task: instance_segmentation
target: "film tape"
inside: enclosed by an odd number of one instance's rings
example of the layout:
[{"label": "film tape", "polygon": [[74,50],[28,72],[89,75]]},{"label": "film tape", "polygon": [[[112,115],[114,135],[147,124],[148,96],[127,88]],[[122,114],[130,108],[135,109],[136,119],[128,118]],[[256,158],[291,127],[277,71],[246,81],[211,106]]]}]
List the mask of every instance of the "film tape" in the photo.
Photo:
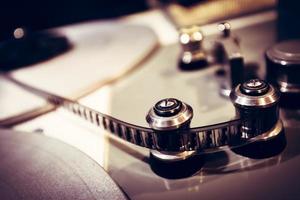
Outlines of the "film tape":
[{"label": "film tape", "polygon": [[150,128],[134,125],[120,120],[92,109],[77,102],[60,96],[55,95],[23,83],[10,77],[7,78],[21,87],[45,99],[53,105],[62,107],[83,119],[88,121],[93,124],[126,141],[139,146],[155,150],[167,152],[192,151],[201,151],[205,152],[216,151],[223,148],[228,145],[233,146],[240,146],[256,140],[252,139],[265,133],[259,129],[256,129],[256,132],[249,135],[245,138],[242,137],[242,128],[250,121],[242,119],[236,119],[216,124],[205,126],[183,129],[171,132],[169,134],[158,132]]}]

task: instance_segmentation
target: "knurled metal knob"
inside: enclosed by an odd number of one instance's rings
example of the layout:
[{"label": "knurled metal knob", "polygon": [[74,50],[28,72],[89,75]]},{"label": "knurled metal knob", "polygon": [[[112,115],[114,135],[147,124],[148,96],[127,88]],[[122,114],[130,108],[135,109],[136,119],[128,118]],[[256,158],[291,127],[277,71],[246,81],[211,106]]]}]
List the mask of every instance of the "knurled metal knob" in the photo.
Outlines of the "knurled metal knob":
[{"label": "knurled metal knob", "polygon": [[251,135],[251,136],[266,132],[272,129],[277,123],[279,119],[279,109],[278,102],[279,104],[280,95],[279,91],[271,85],[262,80],[258,79],[253,79],[238,85],[230,94],[230,98],[236,109],[236,115],[243,120],[242,130],[243,137],[246,138]]},{"label": "knurled metal knob", "polygon": [[162,131],[167,131],[179,129],[189,124],[193,116],[193,111],[191,107],[185,103],[178,100],[174,98],[165,98],[167,99],[163,99],[156,103],[154,107],[150,109],[146,117],[146,119],[150,127],[155,130]]},{"label": "knurled metal knob", "polygon": [[264,81],[257,79],[253,79],[248,81],[247,81],[242,84],[240,88],[241,92],[246,95],[255,96],[260,96],[266,94],[269,90],[270,86]]},{"label": "knurled metal knob", "polygon": [[168,151],[163,151],[150,150],[151,154],[156,158],[165,162],[181,161],[193,156],[197,151],[179,151],[178,146],[182,146],[182,135],[181,130],[189,128],[191,120],[193,116],[193,110],[189,105],[174,98],[167,98],[161,100],[155,104],[155,106],[150,109],[146,117],[146,119],[149,125],[157,134],[156,140],[158,145],[161,149],[168,149]]}]

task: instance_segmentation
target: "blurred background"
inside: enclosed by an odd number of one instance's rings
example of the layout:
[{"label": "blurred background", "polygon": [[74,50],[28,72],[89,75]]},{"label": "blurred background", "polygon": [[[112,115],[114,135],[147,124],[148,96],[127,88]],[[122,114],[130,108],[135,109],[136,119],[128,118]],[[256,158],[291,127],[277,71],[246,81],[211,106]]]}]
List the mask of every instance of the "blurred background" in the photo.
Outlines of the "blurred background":
[{"label": "blurred background", "polygon": [[0,4],[0,39],[7,38],[12,31],[17,27],[25,27],[31,30],[36,30],[68,24],[93,19],[105,19],[145,10],[147,9],[146,2],[141,0],[84,0],[28,0],[24,1],[20,0],[3,0]]},{"label": "blurred background", "polygon": [[230,0],[84,0],[28,0],[24,1],[18,0],[2,0],[0,6],[0,41],[9,37],[15,28],[20,27],[25,27],[31,30],[39,30],[92,19],[107,19],[144,11],[156,7],[163,9],[172,19],[177,26],[184,26],[194,24],[203,24],[220,20],[269,9],[279,7],[279,14],[289,17],[292,22],[287,26],[299,26],[299,18],[300,2],[296,0],[240,0],[236,1]]}]

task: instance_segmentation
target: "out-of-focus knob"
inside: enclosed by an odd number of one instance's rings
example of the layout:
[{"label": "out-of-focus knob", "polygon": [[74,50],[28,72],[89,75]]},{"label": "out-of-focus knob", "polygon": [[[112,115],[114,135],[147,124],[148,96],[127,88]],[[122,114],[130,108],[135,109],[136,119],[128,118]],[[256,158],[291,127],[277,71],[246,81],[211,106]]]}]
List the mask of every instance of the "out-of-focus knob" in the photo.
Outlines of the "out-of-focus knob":
[{"label": "out-of-focus knob", "polygon": [[282,93],[292,93],[290,94],[300,93],[300,40],[291,40],[282,42],[276,44],[269,48],[266,52],[267,74],[267,79],[272,83],[277,86]]},{"label": "out-of-focus knob", "polygon": [[221,36],[225,37],[229,37],[230,36],[231,26],[228,22],[223,22],[219,24],[218,23],[218,28],[221,33],[224,34]]},{"label": "out-of-focus knob", "polygon": [[240,48],[239,41],[238,37],[231,33],[231,26],[227,21],[222,23],[218,24],[218,29],[221,33],[220,36],[216,42],[216,47],[217,47],[215,52],[216,56],[215,56],[218,63],[219,63],[224,67],[217,74],[218,79],[220,83],[220,94],[226,97],[228,97],[232,89],[236,87],[239,83],[243,82],[244,78],[244,59]]},{"label": "out-of-focus knob", "polygon": [[207,65],[206,54],[202,47],[202,41],[203,43],[204,36],[199,26],[190,26],[192,27],[181,28],[179,31],[179,41],[181,45],[182,51],[180,57],[180,62],[179,67],[184,70],[192,70],[201,68]]}]

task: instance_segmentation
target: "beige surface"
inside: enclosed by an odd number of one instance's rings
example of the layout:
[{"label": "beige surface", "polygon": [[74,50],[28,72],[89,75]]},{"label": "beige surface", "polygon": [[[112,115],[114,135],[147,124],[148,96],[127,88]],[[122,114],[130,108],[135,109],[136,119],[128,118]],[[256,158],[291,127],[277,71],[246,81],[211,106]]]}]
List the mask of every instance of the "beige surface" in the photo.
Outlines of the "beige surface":
[{"label": "beige surface", "polygon": [[81,93],[90,87],[117,77],[125,71],[129,70],[149,54],[157,44],[157,39],[153,31],[145,27],[130,25],[125,25],[114,21],[108,22],[95,22],[88,23],[59,28],[58,32],[66,36],[74,46],[70,51],[51,60],[34,65],[34,66],[17,70],[12,73],[13,77],[23,82],[50,92],[56,94],[71,98]]},{"label": "beige surface", "polygon": [[14,116],[20,114],[20,112],[33,110],[38,107],[44,106],[46,102],[42,99],[35,96],[35,95],[25,91],[19,87],[12,83],[8,81],[1,75],[0,76],[0,111],[1,109],[0,115],[0,119],[4,119],[10,116]]},{"label": "beige surface", "polygon": [[[59,28],[55,31],[67,36],[74,47],[69,51],[50,60],[21,69],[12,72],[12,76],[18,80],[28,84],[56,94],[71,98],[77,98],[106,84],[117,79],[135,68],[149,56],[158,47],[158,41],[154,32],[150,29],[142,26],[125,24],[124,22],[112,21],[106,22],[100,21],[86,23]],[[16,87],[12,84],[0,77],[0,96],[2,97],[0,101],[0,122],[8,122],[14,120],[17,115],[21,118],[21,113],[27,118],[30,114],[35,115],[39,109],[44,106],[46,102]]]},{"label": "beige surface", "polygon": [[167,11],[178,27],[187,26],[197,24],[201,25],[231,18],[268,9],[275,7],[277,0],[240,0],[236,1],[230,0],[209,0],[207,1],[202,1],[199,3],[189,7],[184,7],[177,4],[171,4],[167,7]]}]

